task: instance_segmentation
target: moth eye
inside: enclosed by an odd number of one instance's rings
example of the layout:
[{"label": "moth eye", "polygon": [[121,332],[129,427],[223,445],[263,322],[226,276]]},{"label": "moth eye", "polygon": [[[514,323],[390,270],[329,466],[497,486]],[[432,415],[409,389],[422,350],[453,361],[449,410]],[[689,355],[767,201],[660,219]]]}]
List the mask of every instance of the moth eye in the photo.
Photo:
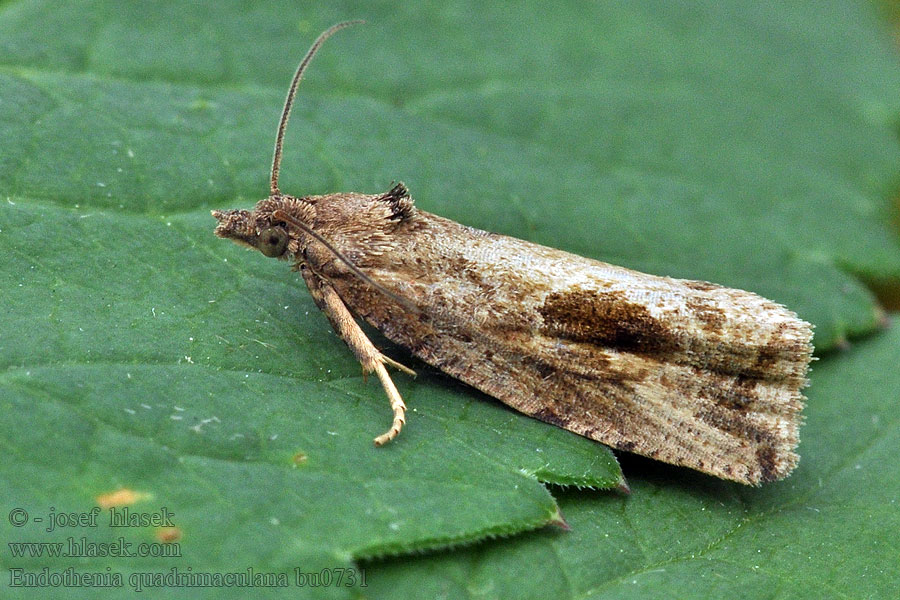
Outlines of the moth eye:
[{"label": "moth eye", "polygon": [[280,227],[272,227],[263,230],[259,233],[257,245],[258,249],[267,257],[278,257],[284,254],[288,241],[288,237],[286,231]]}]

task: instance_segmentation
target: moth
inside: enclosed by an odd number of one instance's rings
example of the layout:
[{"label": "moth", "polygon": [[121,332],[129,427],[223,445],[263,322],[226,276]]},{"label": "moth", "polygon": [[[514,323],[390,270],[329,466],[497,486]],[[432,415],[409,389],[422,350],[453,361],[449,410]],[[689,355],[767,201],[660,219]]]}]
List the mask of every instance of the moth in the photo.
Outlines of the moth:
[{"label": "moth", "polygon": [[262,252],[265,256],[294,262],[313,299],[368,373],[376,373],[394,411],[391,429],[374,439],[377,446],[396,438],[405,422],[405,405],[385,367],[413,372],[377,349],[357,323],[359,317],[418,358],[523,413],[619,449],[750,485],[781,479],[794,469],[807,369],[812,355],[812,327],[785,307],[750,292],[702,282],[649,275],[506,236],[475,229],[418,209],[402,182],[378,194],[342,193],[297,197],[281,193],[278,184],[284,134],[297,87],[313,56],[328,37],[357,21],[334,24],[317,38],[293,75],[277,131],[268,197],[249,210],[211,211],[218,222],[214,234]]}]

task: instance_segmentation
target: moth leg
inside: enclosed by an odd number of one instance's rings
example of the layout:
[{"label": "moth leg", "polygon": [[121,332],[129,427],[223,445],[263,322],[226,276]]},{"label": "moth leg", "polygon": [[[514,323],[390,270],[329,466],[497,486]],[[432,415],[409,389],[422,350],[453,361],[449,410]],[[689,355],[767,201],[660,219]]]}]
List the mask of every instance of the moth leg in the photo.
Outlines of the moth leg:
[{"label": "moth leg", "polygon": [[400,432],[405,422],[406,407],[385,366],[387,364],[414,375],[412,370],[383,355],[369,340],[332,286],[307,269],[300,269],[316,303],[328,318],[337,334],[345,341],[359,361],[365,373],[375,372],[379,379],[388,397],[393,414],[393,421],[389,430],[374,439],[375,446],[380,446],[394,439]]},{"label": "moth leg", "polygon": [[412,369],[396,361],[385,355],[382,355],[382,359],[384,363],[391,366],[404,373],[413,377],[416,377],[416,372]]},{"label": "moth leg", "polygon": [[400,432],[405,422],[405,415],[406,407],[400,395],[389,376],[384,366],[383,362],[379,362],[376,368],[376,372],[388,396],[393,414],[393,420],[390,429],[386,432],[373,439],[376,446],[380,446],[394,439]]}]

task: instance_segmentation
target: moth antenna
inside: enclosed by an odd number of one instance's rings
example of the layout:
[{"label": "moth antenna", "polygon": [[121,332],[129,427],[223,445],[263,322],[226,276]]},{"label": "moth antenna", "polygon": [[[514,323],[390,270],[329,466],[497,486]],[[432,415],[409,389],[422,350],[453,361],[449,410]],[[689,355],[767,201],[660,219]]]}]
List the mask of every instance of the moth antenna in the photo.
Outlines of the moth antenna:
[{"label": "moth antenna", "polygon": [[279,209],[271,213],[274,219],[287,223],[300,229],[322,244],[349,268],[351,272],[359,278],[399,304],[417,313],[421,313],[420,309],[406,298],[400,297],[372,279],[357,267],[345,256],[318,233],[301,221],[290,215],[284,211]]},{"label": "moth antenna", "polygon": [[277,131],[270,183],[270,195],[277,196],[281,194],[278,186],[278,180],[282,151],[283,140],[287,124],[298,85],[307,67],[318,50],[327,39],[339,30],[353,25],[366,23],[362,20],[353,20],[339,23],[334,25],[320,34],[309,49],[296,70],[289,89]]}]

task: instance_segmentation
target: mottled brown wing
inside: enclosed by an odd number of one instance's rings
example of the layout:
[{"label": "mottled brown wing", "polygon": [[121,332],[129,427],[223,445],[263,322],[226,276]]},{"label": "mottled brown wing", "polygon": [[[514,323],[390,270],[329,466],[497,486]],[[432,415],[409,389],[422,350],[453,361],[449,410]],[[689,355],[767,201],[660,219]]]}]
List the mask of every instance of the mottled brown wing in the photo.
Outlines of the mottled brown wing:
[{"label": "mottled brown wing", "polygon": [[796,447],[808,364],[811,359],[811,326],[785,308],[752,293],[706,283],[646,275],[509,237],[486,233],[419,211],[415,221],[414,246],[401,243],[364,267],[375,280],[419,306],[422,314],[414,314],[352,277],[331,280],[344,302],[388,337],[421,359],[526,414],[620,449],[751,485],[786,477],[797,463]]}]

